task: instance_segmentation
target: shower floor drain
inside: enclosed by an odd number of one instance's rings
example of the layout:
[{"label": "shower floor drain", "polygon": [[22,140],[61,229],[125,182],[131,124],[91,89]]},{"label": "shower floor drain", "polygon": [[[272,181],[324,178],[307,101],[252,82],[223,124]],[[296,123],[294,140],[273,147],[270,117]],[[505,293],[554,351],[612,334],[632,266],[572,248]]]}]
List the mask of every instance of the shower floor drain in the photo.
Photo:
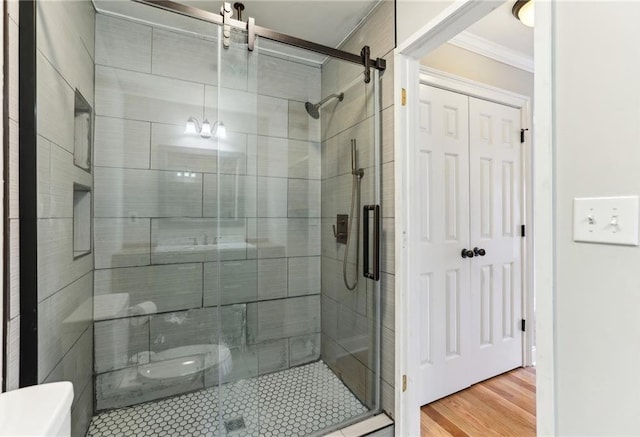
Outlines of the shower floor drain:
[{"label": "shower floor drain", "polygon": [[236,432],[244,429],[245,427],[245,423],[243,418],[242,416],[237,418],[236,418],[225,421],[224,423],[227,433]]}]

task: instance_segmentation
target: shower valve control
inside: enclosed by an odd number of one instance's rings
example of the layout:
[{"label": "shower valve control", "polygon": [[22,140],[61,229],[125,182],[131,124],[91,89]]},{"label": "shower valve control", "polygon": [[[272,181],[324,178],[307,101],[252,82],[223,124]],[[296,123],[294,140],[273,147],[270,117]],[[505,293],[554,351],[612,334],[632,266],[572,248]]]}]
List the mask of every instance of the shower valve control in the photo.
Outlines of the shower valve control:
[{"label": "shower valve control", "polygon": [[337,214],[336,225],[333,225],[333,232],[336,239],[337,243],[346,244],[348,240],[348,214]]}]

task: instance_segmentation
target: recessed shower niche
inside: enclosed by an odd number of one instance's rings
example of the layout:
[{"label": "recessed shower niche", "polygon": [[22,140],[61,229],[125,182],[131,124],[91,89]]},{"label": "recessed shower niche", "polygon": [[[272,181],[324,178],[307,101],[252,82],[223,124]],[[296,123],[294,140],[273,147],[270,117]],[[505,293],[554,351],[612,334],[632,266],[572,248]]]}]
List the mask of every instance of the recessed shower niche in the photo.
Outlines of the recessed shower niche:
[{"label": "recessed shower niche", "polygon": [[87,171],[91,171],[92,128],[92,109],[86,100],[78,90],[75,91],[74,116],[74,164],[79,167]]}]

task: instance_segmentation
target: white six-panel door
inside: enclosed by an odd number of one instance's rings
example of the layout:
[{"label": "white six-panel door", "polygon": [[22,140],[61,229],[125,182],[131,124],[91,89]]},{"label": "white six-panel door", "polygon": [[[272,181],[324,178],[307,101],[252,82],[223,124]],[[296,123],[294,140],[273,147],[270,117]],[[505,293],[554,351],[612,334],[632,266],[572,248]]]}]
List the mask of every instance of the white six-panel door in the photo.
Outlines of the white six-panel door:
[{"label": "white six-panel door", "polygon": [[470,259],[472,311],[472,346],[474,383],[484,380],[522,365],[521,298],[521,262],[520,149],[520,110],[508,106],[469,97],[470,200],[470,245],[484,250],[487,254]]},{"label": "white six-panel door", "polygon": [[[522,364],[522,336],[518,326],[521,311],[520,258],[520,211],[519,110],[425,85],[420,86],[419,147],[416,164],[419,183],[415,189],[420,228],[416,257],[421,260],[420,281],[420,382],[423,404],[428,403]],[[485,249],[486,255],[462,259],[461,250]]]}]

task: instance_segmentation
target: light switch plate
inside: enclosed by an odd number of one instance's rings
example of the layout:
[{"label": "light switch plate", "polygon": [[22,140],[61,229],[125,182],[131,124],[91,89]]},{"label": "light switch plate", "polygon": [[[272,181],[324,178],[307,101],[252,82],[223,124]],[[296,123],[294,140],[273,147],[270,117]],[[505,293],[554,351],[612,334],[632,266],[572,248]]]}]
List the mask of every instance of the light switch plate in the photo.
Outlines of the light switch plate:
[{"label": "light switch plate", "polygon": [[638,246],[640,201],[638,196],[622,196],[615,197],[574,198],[573,240],[579,242],[589,242],[606,244]]}]

